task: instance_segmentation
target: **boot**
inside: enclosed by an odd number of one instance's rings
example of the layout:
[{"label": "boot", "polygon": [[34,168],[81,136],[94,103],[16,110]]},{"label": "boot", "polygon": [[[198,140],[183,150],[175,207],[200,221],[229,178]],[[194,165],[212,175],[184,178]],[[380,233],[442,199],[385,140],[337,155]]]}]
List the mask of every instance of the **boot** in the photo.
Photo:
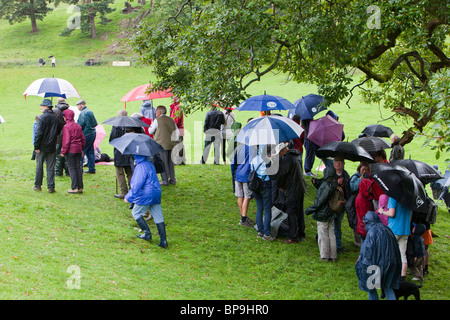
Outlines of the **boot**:
[{"label": "boot", "polygon": [[150,241],[152,236],[149,228],[147,223],[143,217],[141,216],[140,218],[136,220],[136,221],[141,229],[144,231],[144,235],[137,234],[139,235],[136,236],[144,240]]},{"label": "boot", "polygon": [[159,246],[163,248],[167,248],[168,246],[167,239],[166,241],[166,236],[165,223],[164,222],[156,224],[160,238],[160,241]]}]

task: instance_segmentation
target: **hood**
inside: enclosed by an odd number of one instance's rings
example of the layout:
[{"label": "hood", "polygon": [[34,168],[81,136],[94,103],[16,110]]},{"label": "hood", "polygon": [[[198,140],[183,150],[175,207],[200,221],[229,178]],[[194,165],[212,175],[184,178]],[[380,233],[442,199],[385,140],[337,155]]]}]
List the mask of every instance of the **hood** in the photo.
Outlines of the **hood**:
[{"label": "hood", "polygon": [[135,155],[134,156],[134,157],[136,164],[143,163],[141,162],[148,161],[148,157],[147,156]]},{"label": "hood", "polygon": [[55,106],[59,109],[63,111],[69,108],[69,104],[68,104],[65,102],[61,102],[59,103]]},{"label": "hood", "polygon": [[414,234],[415,234],[420,236],[424,234],[426,230],[426,226],[423,224],[419,223],[415,225],[415,227]]},{"label": "hood", "polygon": [[364,217],[363,216],[363,220],[365,224],[366,231],[369,231],[369,229],[377,224],[381,224],[381,222],[380,218],[376,213],[372,211],[368,211]]},{"label": "hood", "polygon": [[291,154],[297,156],[299,156],[301,154],[299,150],[295,149],[289,149],[289,152],[288,150],[287,154]]},{"label": "hood", "polygon": [[324,169],[323,178],[325,181],[329,181],[333,179],[334,180],[336,175],[336,171],[334,167],[327,167]]},{"label": "hood", "polygon": [[148,108],[152,107],[152,103],[149,99],[148,101],[146,101],[143,103],[141,107]]},{"label": "hood", "polygon": [[73,111],[69,109],[65,109],[63,112],[65,119],[70,122],[70,121],[74,121],[74,117],[75,115]]},{"label": "hood", "polygon": [[369,195],[369,190],[373,183],[374,182],[368,179],[362,179],[359,185],[359,193],[360,193],[366,198],[368,198],[370,194]]}]

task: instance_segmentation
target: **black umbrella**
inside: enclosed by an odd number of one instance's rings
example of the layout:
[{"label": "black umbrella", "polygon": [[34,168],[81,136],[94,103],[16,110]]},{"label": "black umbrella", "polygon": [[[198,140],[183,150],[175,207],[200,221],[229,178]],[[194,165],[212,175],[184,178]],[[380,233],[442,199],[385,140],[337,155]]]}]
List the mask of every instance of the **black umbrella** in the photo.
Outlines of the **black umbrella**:
[{"label": "black umbrella", "polygon": [[371,165],[371,175],[374,179],[384,191],[386,195],[393,198],[412,211],[427,213],[428,209],[427,194],[421,181],[414,174],[404,167],[390,163],[379,163]]},{"label": "black umbrella", "polygon": [[163,147],[152,139],[148,135],[144,134],[131,133],[127,133],[122,136],[113,140],[109,143],[113,146],[123,154],[139,155],[144,156],[154,156],[160,152],[164,151]]},{"label": "black umbrella", "polygon": [[383,125],[379,124],[371,124],[373,125],[368,125],[362,132],[362,133],[367,135],[368,136],[381,137],[385,137],[389,138],[393,133],[392,129]]},{"label": "black umbrella", "polygon": [[103,122],[102,124],[106,124],[118,127],[149,127],[149,125],[140,119],[136,117],[123,116],[119,116],[117,117],[113,117]]},{"label": "black umbrella", "polygon": [[327,144],[320,148],[316,151],[316,155],[320,158],[334,157],[339,156],[343,157],[345,159],[352,161],[363,161],[374,162],[374,160],[370,154],[365,150],[363,148],[349,142],[341,141],[334,141]]},{"label": "black umbrella", "polygon": [[361,147],[370,153],[374,153],[374,152],[386,149],[391,148],[391,145],[385,140],[383,138],[371,136],[367,136],[367,137],[358,138],[351,141],[351,143]]},{"label": "black umbrella", "polygon": [[425,185],[431,182],[439,180],[443,178],[442,174],[432,166],[424,162],[418,160],[406,159],[398,160],[390,162],[393,164],[400,165],[404,167],[416,175],[423,184]]}]

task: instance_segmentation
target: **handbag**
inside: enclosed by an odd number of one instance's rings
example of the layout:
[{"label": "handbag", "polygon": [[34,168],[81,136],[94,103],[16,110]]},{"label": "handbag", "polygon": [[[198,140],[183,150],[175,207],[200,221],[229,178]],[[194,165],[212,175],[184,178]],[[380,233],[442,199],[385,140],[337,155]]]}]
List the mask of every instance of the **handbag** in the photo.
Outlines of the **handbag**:
[{"label": "handbag", "polygon": [[256,170],[250,172],[248,180],[248,187],[250,191],[256,192],[258,191],[262,188],[263,180],[257,176],[257,171],[262,164],[264,162],[261,162],[256,169]]}]

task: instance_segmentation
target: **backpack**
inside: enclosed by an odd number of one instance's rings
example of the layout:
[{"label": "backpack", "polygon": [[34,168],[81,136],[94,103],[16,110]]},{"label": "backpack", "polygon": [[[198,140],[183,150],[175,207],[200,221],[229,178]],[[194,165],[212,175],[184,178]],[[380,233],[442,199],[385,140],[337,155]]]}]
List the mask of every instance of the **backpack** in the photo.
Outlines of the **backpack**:
[{"label": "backpack", "polygon": [[264,162],[261,162],[256,169],[251,171],[248,178],[248,189],[254,192],[258,191],[261,189],[263,182],[263,180],[258,177],[257,172],[257,171],[262,164]]},{"label": "backpack", "polygon": [[340,213],[344,211],[344,205],[341,203],[338,202],[344,200],[343,189],[340,187],[336,187],[336,188],[333,192],[332,197],[329,199],[328,204],[331,210],[335,213]]},{"label": "backpack", "polygon": [[426,222],[433,224],[436,222],[438,207],[437,205],[431,198],[427,197],[428,209],[428,211],[426,217]]}]

